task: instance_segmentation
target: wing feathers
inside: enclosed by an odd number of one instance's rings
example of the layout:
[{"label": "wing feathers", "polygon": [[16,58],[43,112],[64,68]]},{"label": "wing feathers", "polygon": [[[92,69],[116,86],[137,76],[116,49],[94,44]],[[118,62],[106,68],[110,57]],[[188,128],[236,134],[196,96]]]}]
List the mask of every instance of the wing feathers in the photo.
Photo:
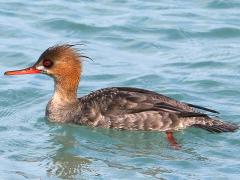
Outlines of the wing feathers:
[{"label": "wing feathers", "polygon": [[199,109],[203,110],[214,113],[219,114],[219,112],[205,107],[200,106],[187,103],[186,103],[188,106]]}]

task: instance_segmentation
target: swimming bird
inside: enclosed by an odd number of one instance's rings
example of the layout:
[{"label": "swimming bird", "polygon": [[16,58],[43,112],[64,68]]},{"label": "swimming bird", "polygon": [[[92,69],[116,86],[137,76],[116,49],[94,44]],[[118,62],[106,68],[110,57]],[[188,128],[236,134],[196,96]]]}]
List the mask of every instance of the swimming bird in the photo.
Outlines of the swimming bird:
[{"label": "swimming bird", "polygon": [[54,93],[47,105],[46,110],[46,116],[51,122],[72,123],[94,127],[111,128],[123,130],[165,131],[170,144],[174,146],[178,145],[173,135],[173,132],[190,127],[202,128],[208,131],[217,133],[224,132],[233,132],[238,129],[237,125],[219,120],[206,113],[218,113],[217,111],[207,108],[182,102],[176,100],[153,91],[138,88],[128,87],[113,87],[101,89],[79,98],[77,96],[77,91],[81,76],[82,68],[82,56],[73,45],[67,44],[51,46],[43,52],[35,64],[29,68],[18,70],[5,72],[5,75],[36,74],[45,74],[53,78],[55,83],[55,88]]}]

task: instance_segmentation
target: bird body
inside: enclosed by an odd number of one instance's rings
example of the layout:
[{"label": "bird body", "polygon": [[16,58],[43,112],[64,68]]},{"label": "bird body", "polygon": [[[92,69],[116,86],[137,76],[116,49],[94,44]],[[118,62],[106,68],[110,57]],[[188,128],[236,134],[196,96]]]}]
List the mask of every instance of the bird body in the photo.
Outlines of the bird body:
[{"label": "bird body", "polygon": [[[46,115],[50,121],[63,122],[68,122],[95,127],[112,128],[124,130],[139,130],[174,131],[184,129],[187,127],[199,125],[213,125],[214,123],[223,124],[223,122],[212,119],[205,114],[199,112],[195,109],[186,104],[154,92],[142,89],[125,87],[112,87],[98,90],[80,98],[74,103],[67,104],[57,100],[54,97],[50,100],[46,109]],[[212,131],[224,131],[224,129],[212,129]]]},{"label": "bird body", "polygon": [[77,96],[77,91],[81,76],[82,69],[81,56],[72,45],[65,44],[51,47],[44,51],[35,64],[31,67],[21,70],[5,72],[5,75],[32,74],[42,73],[53,77],[55,84],[54,94],[48,103],[46,110],[46,115],[49,120],[53,122],[72,123],[94,127],[110,128],[126,130],[162,131],[167,132],[167,136],[171,143],[176,143],[171,133],[178,130],[184,129],[188,127],[196,127],[205,129],[212,132],[232,132],[239,128],[237,125],[225,122],[212,118],[206,112],[217,113],[219,112],[203,107],[181,102],[155,92],[143,89],[128,87],[114,87],[101,89],[79,98]]}]

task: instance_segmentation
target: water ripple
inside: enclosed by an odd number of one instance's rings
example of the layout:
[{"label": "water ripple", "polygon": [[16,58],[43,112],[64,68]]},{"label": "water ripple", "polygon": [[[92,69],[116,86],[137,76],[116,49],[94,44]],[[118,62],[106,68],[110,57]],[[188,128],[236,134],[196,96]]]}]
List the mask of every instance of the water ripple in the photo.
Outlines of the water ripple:
[{"label": "water ripple", "polygon": [[[112,86],[130,86],[146,88],[164,94],[182,101],[200,105],[215,109],[221,112],[219,118],[239,124],[240,101],[239,97],[240,53],[239,49],[240,25],[239,17],[240,3],[234,0],[224,1],[215,0],[203,1],[178,1],[174,0],[162,1],[127,0],[91,1],[62,0],[44,1],[11,0],[0,2],[0,29],[1,75],[6,70],[22,68],[32,65],[39,56],[41,52],[51,45],[61,42],[67,42],[71,43],[82,42],[86,44],[84,53],[94,59],[92,63],[83,62],[84,68],[79,95],[84,95],[96,89]],[[0,130],[0,161],[0,178],[6,179],[122,179],[178,179],[237,179],[240,173],[239,158],[240,132],[224,134],[211,134],[202,130],[191,128],[185,131],[174,133],[177,140],[184,147],[178,151],[172,150],[167,143],[165,133],[120,131],[85,127],[75,125],[51,123],[44,117],[45,109],[47,103],[52,94],[54,84],[52,79],[43,75],[7,77],[2,75],[0,79],[0,117],[1,121]]]}]

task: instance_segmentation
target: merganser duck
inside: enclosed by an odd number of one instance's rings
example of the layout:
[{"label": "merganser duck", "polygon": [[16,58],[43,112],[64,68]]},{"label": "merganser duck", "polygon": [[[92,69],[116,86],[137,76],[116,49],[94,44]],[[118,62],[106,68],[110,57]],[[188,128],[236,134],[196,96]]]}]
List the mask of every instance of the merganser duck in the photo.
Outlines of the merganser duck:
[{"label": "merganser duck", "polygon": [[48,75],[54,79],[55,85],[54,93],[46,108],[46,117],[52,122],[73,123],[95,127],[110,128],[125,130],[165,131],[170,144],[174,146],[178,145],[173,135],[173,132],[190,127],[195,127],[204,129],[211,132],[233,132],[238,129],[237,125],[215,119],[204,113],[199,110],[212,113],[218,113],[217,111],[191,104],[180,102],[168,97],[155,92],[143,89],[128,87],[114,87],[101,89],[79,98],[77,98],[77,92],[82,70],[82,57],[72,45],[66,44],[53,46],[43,52],[36,63],[31,67],[24,69],[13,71],[7,71],[4,75],[37,74],[41,73]]}]

